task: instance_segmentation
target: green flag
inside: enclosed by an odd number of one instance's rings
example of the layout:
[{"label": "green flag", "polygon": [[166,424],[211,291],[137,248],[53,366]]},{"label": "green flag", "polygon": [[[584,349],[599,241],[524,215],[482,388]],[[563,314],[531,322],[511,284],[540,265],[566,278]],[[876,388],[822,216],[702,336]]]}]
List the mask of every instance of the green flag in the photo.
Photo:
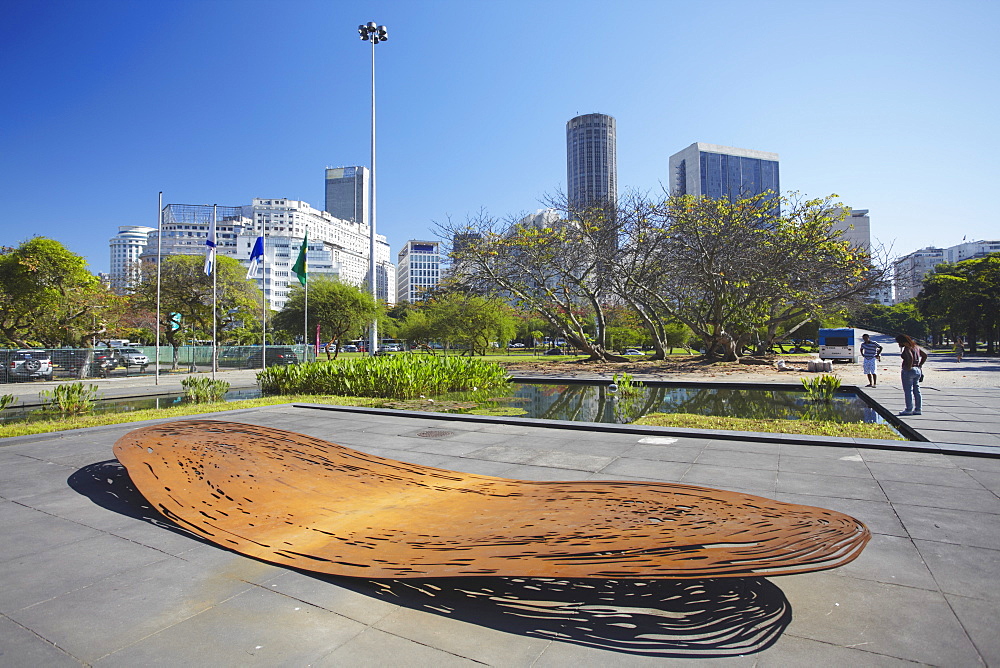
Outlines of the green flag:
[{"label": "green flag", "polygon": [[306,232],[296,261],[291,270],[296,274],[300,283],[305,286],[307,282],[307,258],[308,236],[308,232]]}]

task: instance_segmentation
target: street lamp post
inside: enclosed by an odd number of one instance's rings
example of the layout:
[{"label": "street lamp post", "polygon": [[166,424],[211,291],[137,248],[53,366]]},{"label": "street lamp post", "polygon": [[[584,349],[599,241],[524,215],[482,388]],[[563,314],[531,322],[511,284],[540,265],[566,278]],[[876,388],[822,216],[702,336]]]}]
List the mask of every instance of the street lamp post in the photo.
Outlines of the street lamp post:
[{"label": "street lamp post", "polygon": [[[369,22],[358,26],[358,32],[361,40],[371,42],[371,155],[370,198],[369,280],[373,297],[377,302],[378,298],[375,249],[376,251],[376,152],[375,89],[375,44],[387,40],[387,30],[385,25],[377,26],[375,22]],[[369,344],[369,355],[375,355],[378,347],[378,324],[376,318],[371,324]]]}]

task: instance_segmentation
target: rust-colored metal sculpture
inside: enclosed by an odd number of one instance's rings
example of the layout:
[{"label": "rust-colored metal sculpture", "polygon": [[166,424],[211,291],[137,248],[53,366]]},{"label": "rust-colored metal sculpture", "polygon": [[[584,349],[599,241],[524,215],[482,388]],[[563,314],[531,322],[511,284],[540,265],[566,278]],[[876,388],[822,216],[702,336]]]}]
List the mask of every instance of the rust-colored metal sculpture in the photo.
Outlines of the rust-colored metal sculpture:
[{"label": "rust-colored metal sculpture", "polygon": [[253,425],[206,420],[191,420],[145,427],[124,435],[113,448],[139,490],[164,516],[222,546],[266,561],[335,575],[392,578],[499,576],[592,578],[700,578],[790,574],[838,567],[856,558],[871,536],[864,524],[842,513],[736,493],[680,484],[633,482],[529,482],[455,472],[383,458],[296,433]]}]

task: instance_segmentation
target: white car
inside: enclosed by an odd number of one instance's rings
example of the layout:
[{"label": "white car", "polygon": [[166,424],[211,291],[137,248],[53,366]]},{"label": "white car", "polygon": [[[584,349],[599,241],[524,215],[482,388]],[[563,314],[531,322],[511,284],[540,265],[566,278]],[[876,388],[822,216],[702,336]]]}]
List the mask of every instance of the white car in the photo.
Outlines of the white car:
[{"label": "white car", "polygon": [[634,349],[628,349],[624,351],[624,355],[641,355],[645,354],[641,351],[633,348]]},{"label": "white car", "polygon": [[51,381],[53,377],[53,370],[49,352],[45,350],[27,349],[21,349],[12,353],[4,366],[0,381],[6,382],[15,380],[40,378],[47,381]]},{"label": "white car", "polygon": [[143,372],[149,364],[149,360],[147,356],[137,349],[133,348],[121,348],[114,351],[121,362],[127,369],[131,367],[139,367],[140,372]]}]

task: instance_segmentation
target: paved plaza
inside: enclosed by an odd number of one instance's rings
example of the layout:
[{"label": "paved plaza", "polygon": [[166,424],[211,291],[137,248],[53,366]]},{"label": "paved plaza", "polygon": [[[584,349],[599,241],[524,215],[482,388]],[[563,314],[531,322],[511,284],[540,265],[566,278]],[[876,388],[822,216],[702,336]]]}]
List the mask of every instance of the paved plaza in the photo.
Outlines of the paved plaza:
[{"label": "paved plaza", "polygon": [[[386,457],[458,471],[527,480],[645,480],[688,483],[846,512],[866,523],[874,537],[856,562],[831,571],[777,577],[662,582],[480,578],[397,581],[322,576],[261,562],[207,543],[157,515],[135,489],[110,450],[117,437],[147,422],[0,440],[0,666],[364,665],[622,666],[682,662],[753,666],[826,665],[1000,666],[1000,458],[975,434],[996,435],[1000,390],[979,374],[975,385],[932,384],[929,372],[922,416],[907,419],[927,440],[908,444],[882,441],[714,434],[591,425],[287,405],[215,414],[207,417],[292,430]],[[894,412],[902,400],[897,377],[886,375],[870,395]],[[122,393],[142,391],[118,385]]]}]

